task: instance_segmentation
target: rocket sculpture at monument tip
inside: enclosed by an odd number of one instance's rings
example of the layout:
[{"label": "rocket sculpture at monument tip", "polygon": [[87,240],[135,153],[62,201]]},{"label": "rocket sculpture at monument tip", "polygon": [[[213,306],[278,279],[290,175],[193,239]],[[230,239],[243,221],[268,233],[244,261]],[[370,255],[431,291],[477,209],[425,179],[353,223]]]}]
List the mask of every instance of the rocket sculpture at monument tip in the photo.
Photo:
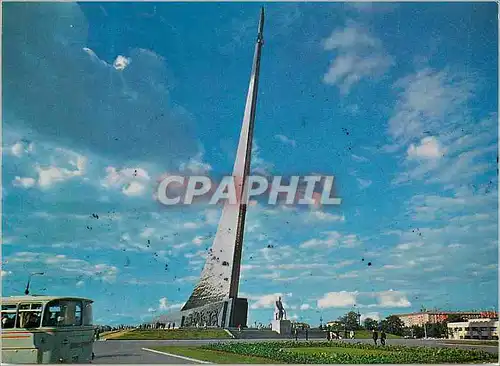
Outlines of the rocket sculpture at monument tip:
[{"label": "rocket sculpture at monument tip", "polygon": [[[261,10],[250,80],[239,141],[233,171],[233,175],[237,190],[238,204],[234,205],[227,203],[224,206],[212,247],[209,250],[206,262],[199,281],[188,300],[181,311],[185,315],[182,322],[189,325],[202,319],[210,325],[229,326],[246,325],[248,306],[246,299],[238,298],[238,294],[245,216],[247,207],[242,198],[246,191],[245,183],[250,171],[251,154],[259,78],[261,52],[264,41],[263,35],[264,25],[264,9]],[[189,320],[185,322],[184,318],[190,316]]]}]

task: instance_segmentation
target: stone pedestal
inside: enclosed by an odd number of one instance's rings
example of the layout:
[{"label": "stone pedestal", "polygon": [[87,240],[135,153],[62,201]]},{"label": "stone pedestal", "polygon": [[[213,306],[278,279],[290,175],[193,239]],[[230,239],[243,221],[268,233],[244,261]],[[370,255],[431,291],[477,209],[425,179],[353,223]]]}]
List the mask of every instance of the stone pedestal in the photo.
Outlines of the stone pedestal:
[{"label": "stone pedestal", "polygon": [[287,335],[291,334],[292,328],[291,321],[287,320],[272,320],[272,330],[277,332],[278,333],[283,335]]}]

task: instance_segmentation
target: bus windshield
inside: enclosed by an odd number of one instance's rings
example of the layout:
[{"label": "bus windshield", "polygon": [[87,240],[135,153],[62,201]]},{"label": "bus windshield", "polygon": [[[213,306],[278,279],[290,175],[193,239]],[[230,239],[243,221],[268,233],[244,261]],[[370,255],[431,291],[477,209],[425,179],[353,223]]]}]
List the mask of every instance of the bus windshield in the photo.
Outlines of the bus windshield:
[{"label": "bus windshield", "polygon": [[82,301],[76,300],[55,300],[50,302],[46,304],[43,322],[43,326],[57,327],[78,326],[82,326]]}]

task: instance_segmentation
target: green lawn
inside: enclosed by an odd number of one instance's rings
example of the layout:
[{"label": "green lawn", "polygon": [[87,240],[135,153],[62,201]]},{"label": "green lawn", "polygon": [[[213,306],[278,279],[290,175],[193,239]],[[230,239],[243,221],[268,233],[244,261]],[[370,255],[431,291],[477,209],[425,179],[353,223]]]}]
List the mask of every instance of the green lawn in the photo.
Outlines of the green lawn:
[{"label": "green lawn", "polygon": [[119,340],[178,340],[201,339],[225,339],[232,338],[222,329],[177,329],[173,330],[133,330],[112,338]]},{"label": "green lawn", "polygon": [[153,347],[152,349],[159,351],[179,355],[199,360],[222,364],[269,364],[282,363],[266,358],[242,355],[220,351],[203,349],[198,347],[193,347],[185,346],[187,347],[178,346],[180,347],[169,346]]}]

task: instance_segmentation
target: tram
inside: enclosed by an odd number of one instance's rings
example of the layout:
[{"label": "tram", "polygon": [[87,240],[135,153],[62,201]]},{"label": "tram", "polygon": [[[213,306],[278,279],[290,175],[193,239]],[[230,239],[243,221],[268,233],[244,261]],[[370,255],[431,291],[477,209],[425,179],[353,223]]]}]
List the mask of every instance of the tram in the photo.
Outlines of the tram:
[{"label": "tram", "polygon": [[93,356],[93,345],[95,334],[92,318],[92,300],[78,297],[36,296],[15,296],[11,297],[2,297],[1,308],[1,319],[2,363],[13,364],[91,363]]}]

